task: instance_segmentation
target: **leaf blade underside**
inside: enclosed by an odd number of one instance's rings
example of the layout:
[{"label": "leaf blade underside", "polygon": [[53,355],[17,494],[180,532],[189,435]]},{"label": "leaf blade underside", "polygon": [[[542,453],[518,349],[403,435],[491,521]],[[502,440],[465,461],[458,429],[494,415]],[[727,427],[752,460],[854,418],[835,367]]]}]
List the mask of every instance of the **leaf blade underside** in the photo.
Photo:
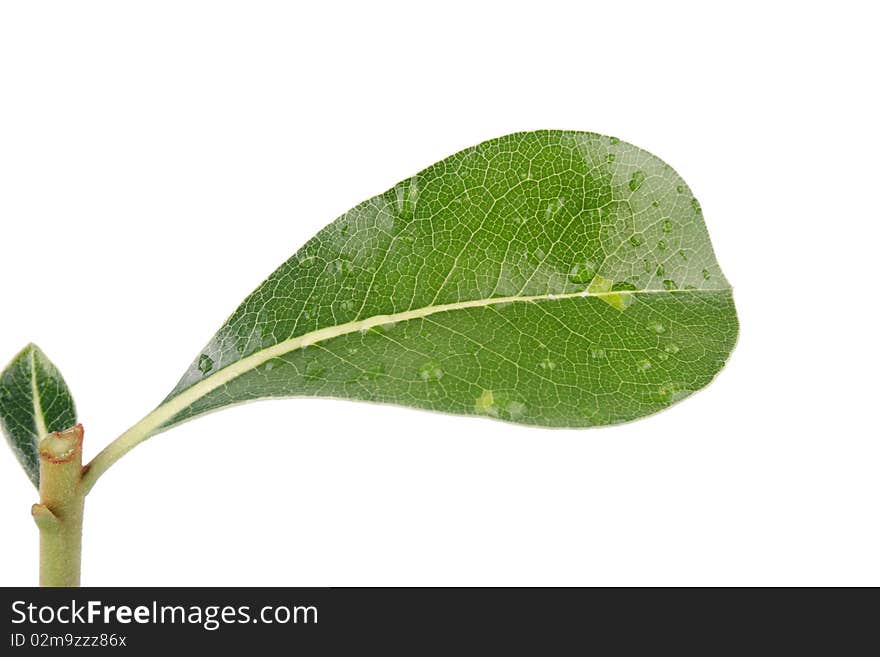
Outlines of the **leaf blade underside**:
[{"label": "leaf blade underside", "polygon": [[48,433],[68,429],[76,424],[76,410],[70,391],[57,368],[36,345],[31,344],[16,355],[0,375],[0,427],[17,459],[34,485],[39,488],[39,467],[38,440]]},{"label": "leaf blade underside", "polygon": [[362,399],[548,426],[593,426],[627,421],[661,410],[708,384],[723,365],[736,340],[738,328],[731,290],[715,259],[699,205],[681,178],[663,161],[625,142],[591,133],[542,131],[509,135],[457,153],[350,210],[320,232],[251,294],[198,356],[146,429],[154,432],[223,406],[266,397],[314,396]]}]

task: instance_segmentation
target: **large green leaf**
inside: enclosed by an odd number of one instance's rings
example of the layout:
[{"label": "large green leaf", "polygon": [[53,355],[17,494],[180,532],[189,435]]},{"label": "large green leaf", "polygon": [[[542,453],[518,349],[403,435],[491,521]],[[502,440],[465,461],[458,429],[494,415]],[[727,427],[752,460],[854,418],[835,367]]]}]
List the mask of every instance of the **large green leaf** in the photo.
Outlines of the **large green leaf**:
[{"label": "large green leaf", "polygon": [[36,345],[30,344],[17,355],[0,375],[0,425],[9,444],[23,468],[35,486],[39,486],[39,461],[37,444],[39,439],[51,432],[60,431],[74,426],[77,422],[74,403],[66,384],[58,370]]},{"label": "large green leaf", "polygon": [[265,397],[314,396],[370,400],[539,425],[577,427],[619,423],[659,411],[707,385],[725,363],[739,331],[731,290],[716,261],[698,203],[680,176],[657,157],[617,139],[584,132],[541,131],[503,136],[455,154],[354,208],[323,229],[247,298],[200,353],[165,402],[96,460],[97,473],[147,435],[205,412],[231,404]]}]

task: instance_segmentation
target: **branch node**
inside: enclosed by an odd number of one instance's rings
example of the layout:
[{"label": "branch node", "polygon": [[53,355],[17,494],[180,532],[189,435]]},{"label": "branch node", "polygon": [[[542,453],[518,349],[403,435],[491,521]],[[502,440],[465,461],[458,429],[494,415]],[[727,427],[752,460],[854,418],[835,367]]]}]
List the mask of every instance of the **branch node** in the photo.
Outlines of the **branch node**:
[{"label": "branch node", "polygon": [[48,530],[57,529],[60,524],[60,521],[56,515],[46,506],[42,504],[32,504],[31,513],[36,524],[40,530]]}]

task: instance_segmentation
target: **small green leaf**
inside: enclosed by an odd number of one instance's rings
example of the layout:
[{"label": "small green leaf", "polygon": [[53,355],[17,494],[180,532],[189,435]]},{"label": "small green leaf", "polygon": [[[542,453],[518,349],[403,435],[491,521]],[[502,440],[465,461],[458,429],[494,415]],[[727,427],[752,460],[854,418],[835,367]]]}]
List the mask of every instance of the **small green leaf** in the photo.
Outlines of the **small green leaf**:
[{"label": "small green leaf", "polygon": [[17,354],[0,375],[0,427],[17,458],[34,485],[39,487],[39,461],[37,444],[40,438],[49,433],[68,429],[77,423],[74,403],[66,384],[57,368],[36,345],[30,344]]}]

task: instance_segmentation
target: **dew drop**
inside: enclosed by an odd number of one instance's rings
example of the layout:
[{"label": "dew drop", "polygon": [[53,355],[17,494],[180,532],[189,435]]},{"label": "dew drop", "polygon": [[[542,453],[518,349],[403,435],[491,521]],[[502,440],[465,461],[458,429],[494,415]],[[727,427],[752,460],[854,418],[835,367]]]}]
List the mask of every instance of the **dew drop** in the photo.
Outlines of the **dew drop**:
[{"label": "dew drop", "polygon": [[656,270],[656,276],[661,277],[665,274],[665,270],[663,266],[659,264]]},{"label": "dew drop", "polygon": [[704,280],[709,280],[711,277],[711,275],[707,268],[706,270],[705,267],[702,271],[702,275]]},{"label": "dew drop", "polygon": [[346,276],[350,274],[352,269],[350,261],[344,258],[340,258],[331,262],[330,269],[333,276]]},{"label": "dew drop", "polygon": [[620,142],[619,138],[615,137],[611,137],[610,136],[609,141],[611,145],[616,145]]},{"label": "dew drop", "polygon": [[442,378],[444,373],[439,362],[432,359],[425,362],[419,369],[419,375],[420,379],[427,382],[432,381],[437,381]]},{"label": "dew drop", "polygon": [[667,233],[671,232],[673,228],[673,224],[671,220],[667,219],[665,219],[662,224],[662,228],[663,232]]},{"label": "dew drop", "polygon": [[475,401],[474,408],[477,413],[493,415],[497,415],[497,410],[495,406],[494,393],[490,390],[483,390],[482,392]]},{"label": "dew drop", "polygon": [[678,185],[676,188],[677,193],[680,194],[684,193],[684,186],[682,185]]},{"label": "dew drop", "polygon": [[527,409],[527,405],[519,399],[504,392],[498,393],[491,390],[484,390],[475,401],[474,408],[475,412],[497,418],[513,420],[517,420],[525,414]]},{"label": "dew drop", "polygon": [[691,201],[692,206],[696,213],[701,214],[702,212],[700,204],[696,198],[692,198]]},{"label": "dew drop", "polygon": [[214,363],[212,358],[206,354],[201,354],[198,361],[198,368],[203,374],[207,374],[213,369]]},{"label": "dew drop", "polygon": [[673,290],[677,289],[677,285],[674,280],[669,279],[665,279],[664,281],[663,279],[663,284],[666,290]]},{"label": "dew drop", "polygon": [[665,241],[661,240],[659,240],[657,246],[660,251],[665,251],[667,247],[667,245]]},{"label": "dew drop", "polygon": [[679,250],[678,255],[683,259],[681,260],[687,261],[688,259],[688,257],[684,250]]},{"label": "dew drop", "polygon": [[596,272],[595,263],[588,260],[583,263],[574,265],[569,272],[569,280],[575,284],[586,284],[592,281]]},{"label": "dew drop", "polygon": [[668,399],[674,395],[677,391],[677,386],[673,383],[663,383],[658,389],[658,393],[660,397],[664,399]]},{"label": "dew drop", "polygon": [[509,418],[514,420],[524,416],[526,409],[526,405],[519,401],[512,400],[505,403],[503,410]]},{"label": "dew drop", "polygon": [[642,240],[639,236],[635,235],[634,235],[630,237],[629,241],[633,246],[637,247],[641,245],[642,244]]},{"label": "dew drop", "polygon": [[615,161],[616,157],[617,156],[613,153],[608,153],[606,157],[606,159],[609,163]]},{"label": "dew drop", "polygon": [[633,174],[629,182],[629,187],[633,192],[637,191],[642,184],[646,178],[646,174],[642,171],[637,171],[633,173]]}]

